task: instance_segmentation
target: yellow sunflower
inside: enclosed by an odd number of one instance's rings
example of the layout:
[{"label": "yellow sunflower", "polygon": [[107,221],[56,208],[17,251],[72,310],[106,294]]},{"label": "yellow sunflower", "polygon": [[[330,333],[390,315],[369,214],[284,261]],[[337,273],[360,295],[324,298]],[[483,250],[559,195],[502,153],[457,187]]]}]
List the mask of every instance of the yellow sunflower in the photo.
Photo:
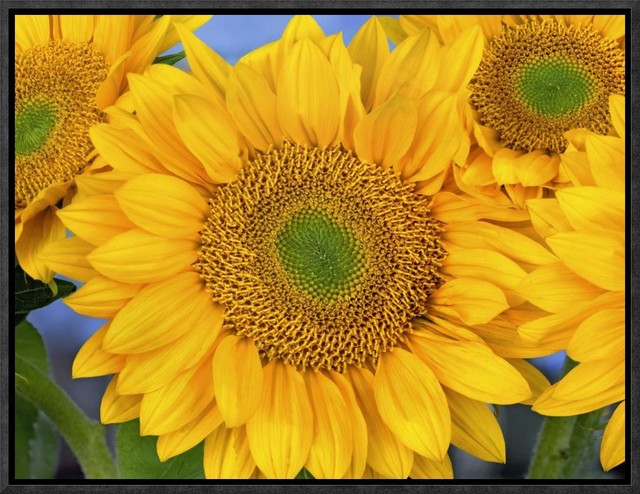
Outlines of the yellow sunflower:
[{"label": "yellow sunflower", "polygon": [[113,104],[127,89],[126,74],[143,72],[158,55],[178,42],[178,36],[173,23],[178,22],[191,29],[196,29],[212,16],[163,16],[155,21],[153,16],[117,15],[17,15],[15,22],[15,244],[17,260],[30,277],[49,282],[55,273],[38,260],[38,254],[49,242],[65,237],[65,228],[55,214],[59,203],[68,204],[73,194],[74,178],[85,171],[93,158],[93,148],[88,131],[91,126],[105,120],[104,109]]},{"label": "yellow sunflower", "polygon": [[[625,461],[625,221],[624,96],[611,96],[610,110],[616,135],[604,136],[584,131],[570,133],[570,143],[562,163],[572,180],[573,187],[557,191],[557,198],[527,201],[534,226],[561,261],[565,273],[560,280],[541,270],[530,273],[528,283],[536,292],[555,291],[591,292],[591,297],[579,298],[571,309],[555,310],[542,302],[538,305],[554,313],[535,327],[521,327],[523,336],[535,339],[556,331],[568,331],[571,336],[566,353],[580,363],[557,383],[544,392],[535,403],[533,409],[542,414],[556,416],[576,415],[598,409],[621,401],[605,429],[600,455],[602,467],[607,471]],[[532,302],[538,303],[533,295]],[[556,269],[556,276],[562,272]]]},{"label": "yellow sunflower", "polygon": [[410,15],[401,17],[398,21],[385,19],[390,38],[397,40],[426,28],[433,30],[443,44],[450,42],[471,26],[480,26],[485,37],[485,46],[480,65],[470,83],[471,92],[468,110],[468,127],[475,143],[466,162],[461,162],[455,171],[461,187],[473,194],[484,194],[502,203],[509,199],[522,208],[526,199],[541,197],[544,188],[556,188],[570,181],[560,170],[560,156],[567,148],[569,142],[565,133],[574,129],[584,128],[601,135],[608,135],[613,129],[608,106],[609,95],[625,95],[624,15],[466,16]]},{"label": "yellow sunflower", "polygon": [[[448,172],[454,156],[466,152],[459,93],[475,69],[461,66],[456,80],[440,74],[442,47],[427,31],[408,38],[390,53],[381,23],[375,17],[364,25],[347,49],[339,35],[326,36],[312,18],[302,15],[293,19],[279,40],[252,52],[232,67],[185,29],[177,25],[193,74],[166,66],[150,66],[143,75],[130,75],[131,109],[109,108],[110,123],[95,126],[90,133],[99,154],[114,170],[78,179],[80,199],[57,214],[76,236],[49,244],[41,256],[50,268],[87,283],[65,301],[80,314],[110,319],[81,349],[73,365],[74,378],[115,374],[102,400],[101,420],[109,424],[140,418],[141,435],[156,435],[158,455],[162,461],[204,442],[204,471],[208,478],[292,478],[305,466],[316,478],[450,478],[453,474],[447,451],[451,443],[486,461],[505,462],[505,442],[490,404],[530,403],[550,383],[524,359],[558,351],[566,342],[553,336],[535,345],[518,334],[516,325],[546,313],[527,302],[517,289],[530,270],[558,262],[549,251],[517,230],[526,231],[526,212],[482,203],[458,191]],[[445,50],[468,52],[480,33],[473,30]]]}]

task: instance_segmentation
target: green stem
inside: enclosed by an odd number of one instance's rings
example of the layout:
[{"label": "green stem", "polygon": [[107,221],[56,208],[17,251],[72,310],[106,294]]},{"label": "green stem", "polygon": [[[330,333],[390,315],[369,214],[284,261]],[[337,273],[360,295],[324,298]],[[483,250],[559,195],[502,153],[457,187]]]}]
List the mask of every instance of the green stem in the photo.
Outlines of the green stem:
[{"label": "green stem", "polygon": [[[598,429],[607,407],[591,412],[575,416],[565,417],[545,417],[537,442],[527,478],[532,479],[568,479],[585,478],[596,457],[596,450],[597,442],[594,438],[594,431]],[[565,375],[578,364],[567,357],[561,375]]]},{"label": "green stem", "polygon": [[104,427],[97,422],[89,420],[86,416],[71,400],[66,393],[50,380],[48,376],[21,357],[16,355],[15,362],[15,387],[17,392],[48,416],[62,435],[72,450],[80,464],[86,478],[91,479],[112,479],[117,478],[117,472],[113,458],[107,446],[105,438]]}]

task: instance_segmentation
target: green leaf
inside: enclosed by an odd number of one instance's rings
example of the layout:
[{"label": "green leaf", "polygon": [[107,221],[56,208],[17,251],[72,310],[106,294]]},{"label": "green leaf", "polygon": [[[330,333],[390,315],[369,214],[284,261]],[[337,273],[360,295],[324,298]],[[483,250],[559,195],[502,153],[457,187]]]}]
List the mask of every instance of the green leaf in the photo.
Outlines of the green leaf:
[{"label": "green leaf", "polygon": [[63,280],[52,280],[52,284],[47,284],[29,277],[18,265],[15,269],[15,307],[14,312],[16,325],[22,321],[30,311],[41,308],[48,305],[59,298],[65,297],[73,292],[76,288],[74,284]]},{"label": "green leaf", "polygon": [[153,64],[161,64],[174,65],[178,62],[185,58],[186,55],[185,50],[177,53],[158,57],[154,60]]},{"label": "green leaf", "polygon": [[298,479],[314,479],[313,475],[307,470],[304,467],[296,476],[295,478]]},{"label": "green leaf", "polygon": [[15,331],[15,354],[20,356],[44,373],[48,373],[49,368],[45,346],[41,336],[32,324],[25,320],[16,326]]},{"label": "green leaf", "polygon": [[141,437],[139,433],[139,420],[134,420],[123,424],[119,427],[116,444],[117,459],[120,477],[126,479],[204,479],[203,462],[203,443],[182,454],[163,462],[159,461],[156,450],[157,437],[153,436]]},{"label": "green leaf", "polygon": [[[57,465],[59,449],[59,438],[49,419],[21,396],[16,393],[15,400],[15,472],[16,478],[31,479],[51,479],[55,474]],[[42,338],[35,328],[25,320],[20,323],[15,329],[15,353],[20,356],[44,373],[48,373],[48,364],[46,352]]]}]

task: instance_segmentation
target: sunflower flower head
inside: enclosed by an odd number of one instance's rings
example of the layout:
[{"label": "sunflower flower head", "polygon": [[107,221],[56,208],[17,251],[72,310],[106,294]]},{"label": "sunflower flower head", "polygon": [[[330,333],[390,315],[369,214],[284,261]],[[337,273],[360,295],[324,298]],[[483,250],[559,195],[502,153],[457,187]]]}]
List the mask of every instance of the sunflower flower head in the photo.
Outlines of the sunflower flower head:
[{"label": "sunflower flower head", "polygon": [[[33,277],[49,282],[54,273],[37,260],[37,254],[47,242],[64,236],[64,229],[54,214],[58,202],[66,198],[65,204],[69,202],[75,177],[85,171],[93,159],[93,146],[89,137],[89,128],[106,119],[104,109],[115,102],[126,89],[125,73],[140,72],[153,62],[156,56],[177,42],[177,37],[169,16],[155,21],[152,16],[30,15],[16,17],[15,98],[15,174],[16,254],[24,270]],[[173,21],[184,22],[192,29],[207,21],[207,16],[180,16]]]},{"label": "sunflower flower head", "polygon": [[524,208],[524,200],[541,196],[543,189],[554,189],[570,181],[561,171],[560,157],[568,148],[569,142],[566,133],[580,128],[605,136],[614,130],[608,104],[610,95],[625,95],[624,16],[591,16],[454,16],[401,16],[398,22],[387,21],[389,35],[397,40],[426,28],[432,30],[443,43],[456,37],[471,25],[479,25],[486,39],[481,61],[469,85],[468,128],[475,144],[467,160],[456,168],[458,182],[462,188],[470,193],[488,196],[502,204],[507,199]]},{"label": "sunflower flower head", "polygon": [[[184,28],[178,28],[193,73],[166,66],[151,66],[141,75],[129,75],[132,107],[109,109],[112,120],[91,129],[92,143],[112,170],[78,179],[80,199],[58,215],[75,236],[51,244],[41,253],[44,263],[86,283],[65,302],[82,314],[110,320],[80,350],[72,367],[75,378],[115,374],[102,400],[101,421],[112,424],[140,417],[141,434],[158,436],[157,451],[163,461],[204,441],[204,470],[207,478],[293,478],[303,466],[318,478],[440,478],[453,476],[447,450],[451,442],[487,461],[505,462],[504,438],[489,403],[530,403],[549,382],[524,359],[558,351],[564,342],[549,338],[536,345],[518,335],[517,325],[544,315],[519,290],[529,271],[559,262],[549,251],[517,230],[528,216],[516,208],[482,204],[457,188],[451,176],[451,162],[468,152],[460,97],[473,70],[461,66],[454,77],[439,73],[444,49],[427,31],[416,34],[390,52],[381,23],[373,17],[345,48],[340,35],[326,36],[310,16],[293,18],[280,40],[251,52],[232,67]],[[477,28],[445,50],[465,52],[481,34]]]}]

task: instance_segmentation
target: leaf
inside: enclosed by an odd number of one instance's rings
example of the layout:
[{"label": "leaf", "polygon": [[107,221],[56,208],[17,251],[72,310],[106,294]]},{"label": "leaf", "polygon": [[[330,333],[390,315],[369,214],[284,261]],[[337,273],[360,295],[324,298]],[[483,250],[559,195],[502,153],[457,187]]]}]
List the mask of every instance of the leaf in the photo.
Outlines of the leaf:
[{"label": "leaf", "polygon": [[[14,415],[15,419],[15,478],[46,479],[54,478],[57,466],[59,447],[59,437],[48,418],[19,394],[16,394]],[[15,352],[44,373],[48,373],[48,364],[46,352],[41,336],[33,326],[25,320],[20,323],[15,329]]]},{"label": "leaf", "polygon": [[161,64],[174,65],[178,62],[185,58],[186,54],[184,50],[174,54],[164,55],[166,56],[160,56],[155,59],[153,63],[156,64]]},{"label": "leaf", "polygon": [[182,454],[168,460],[163,463],[159,461],[156,450],[157,437],[153,436],[140,437],[138,419],[120,425],[118,432],[116,446],[117,461],[121,479],[204,479],[203,460],[203,443]]},{"label": "leaf", "polygon": [[43,372],[48,374],[48,363],[46,351],[42,338],[34,326],[25,320],[16,326],[15,331],[15,354],[20,356],[27,361]]},{"label": "leaf", "polygon": [[[46,306],[59,298],[65,297],[73,292],[76,288],[74,284],[65,280],[54,279],[51,286],[28,276],[18,265],[15,269],[15,301],[14,312],[15,318],[14,325],[20,323],[30,311]],[[54,292],[57,286],[57,293]]]},{"label": "leaf", "polygon": [[304,468],[296,475],[295,479],[314,479],[313,475],[308,471]]}]

